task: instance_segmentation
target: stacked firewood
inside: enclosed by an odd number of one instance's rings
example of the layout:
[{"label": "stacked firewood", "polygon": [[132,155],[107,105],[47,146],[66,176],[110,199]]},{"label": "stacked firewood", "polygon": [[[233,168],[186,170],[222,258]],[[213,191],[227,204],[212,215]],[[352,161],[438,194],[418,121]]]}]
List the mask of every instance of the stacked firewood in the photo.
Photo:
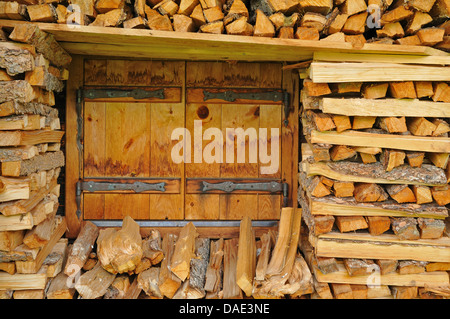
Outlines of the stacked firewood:
[{"label": "stacked firewood", "polygon": [[357,46],[367,42],[374,42],[433,46],[445,50],[449,49],[449,31],[450,4],[445,0],[343,0],[337,1],[325,0],[146,0],[58,0],[41,2],[37,0],[0,1],[0,19],[24,20],[64,24],[74,24],[112,27],[135,28],[170,31],[191,32],[286,38],[309,40],[320,40],[350,42]]},{"label": "stacked firewood", "polygon": [[[394,298],[448,297],[450,290],[448,275],[450,259],[448,205],[450,201],[450,135],[450,88],[446,79],[433,81],[431,73],[421,75],[422,81],[415,81],[413,72],[400,81],[396,73],[376,77],[378,67],[391,67],[384,63],[364,63],[364,57],[358,56],[359,63],[351,63],[354,69],[368,67],[360,82],[344,82],[349,76],[322,78],[326,73],[316,72],[321,63],[327,64],[330,72],[340,72],[332,68],[333,63],[313,61],[308,70],[301,71],[304,81],[301,95],[302,109],[301,119],[305,139],[302,149],[302,161],[299,168],[299,202],[302,207],[306,233],[302,251],[309,254],[309,262],[318,281],[336,285],[343,295],[351,296],[351,284],[365,285],[376,277],[379,285],[390,286]],[[440,71],[448,74],[448,67],[443,67]],[[344,67],[346,61],[344,57],[340,66]],[[408,65],[411,71],[418,66]]]},{"label": "stacked firewood", "polygon": [[55,60],[54,56],[58,54],[58,44],[37,29],[19,28],[9,36],[17,41],[0,42],[0,207],[0,289],[4,289],[10,283],[22,285],[23,290],[16,292],[13,298],[27,298],[32,295],[42,295],[44,290],[29,291],[27,285],[44,282],[45,278],[54,276],[61,270],[63,253],[67,245],[67,239],[60,240],[66,230],[65,218],[58,214],[60,187],[58,177],[65,162],[64,154],[61,150],[61,141],[64,133],[59,120],[58,111],[55,107],[55,93],[63,90],[67,64],[60,64],[61,60]]}]

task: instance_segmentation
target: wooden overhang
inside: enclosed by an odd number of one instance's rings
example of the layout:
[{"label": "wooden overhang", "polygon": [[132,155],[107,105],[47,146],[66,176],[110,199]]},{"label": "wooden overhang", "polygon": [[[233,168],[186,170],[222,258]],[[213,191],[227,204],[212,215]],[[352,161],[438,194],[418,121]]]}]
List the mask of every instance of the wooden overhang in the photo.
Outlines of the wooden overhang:
[{"label": "wooden overhang", "polygon": [[[144,29],[130,29],[107,27],[84,26],[48,23],[34,23],[43,31],[50,33],[70,55],[88,55],[150,59],[158,58],[170,59],[222,61],[227,60],[250,61],[279,61],[292,62],[309,60],[313,58],[315,52],[346,53],[365,53],[416,56],[437,56],[450,57],[449,53],[426,46],[392,45],[367,43],[360,47],[354,47],[351,43],[270,38],[220,34],[188,33],[169,31],[159,31]],[[22,23],[31,23],[26,21],[0,20],[0,26],[4,28],[11,28]]]}]

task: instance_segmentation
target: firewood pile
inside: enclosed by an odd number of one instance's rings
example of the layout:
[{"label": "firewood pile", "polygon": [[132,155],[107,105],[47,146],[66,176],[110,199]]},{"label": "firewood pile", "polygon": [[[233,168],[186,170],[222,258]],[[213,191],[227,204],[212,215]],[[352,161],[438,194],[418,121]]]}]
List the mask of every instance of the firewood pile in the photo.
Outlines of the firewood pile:
[{"label": "firewood pile", "polygon": [[359,47],[366,42],[390,44],[418,45],[431,46],[445,50],[449,49],[449,31],[450,4],[445,0],[342,0],[336,1],[326,0],[168,0],[58,0],[41,2],[37,0],[0,1],[0,17],[4,19],[23,20],[36,22],[147,29],[155,30],[253,36],[262,37],[349,42]]},{"label": "firewood pile", "polygon": [[[362,56],[342,57],[339,63],[331,62],[336,57],[327,58],[318,54],[308,68],[301,70],[300,75],[304,80],[301,94],[302,110],[301,118],[305,140],[302,146],[302,160],[299,166],[299,203],[303,209],[304,235],[302,246],[316,279],[322,283],[329,283],[344,299],[353,293],[351,285],[366,285],[374,282],[391,288],[392,295],[396,298],[440,298],[449,296],[450,246],[448,208],[450,201],[450,135],[450,89],[448,85],[448,66],[437,67],[447,74],[447,78],[434,78],[432,73],[424,73],[417,77],[413,74],[421,67],[435,67],[422,64],[405,64],[407,60],[372,62]],[[358,81],[348,72],[341,73],[347,63],[353,70],[366,69]],[[378,70],[382,67],[391,70],[392,74],[379,75]],[[406,72],[402,76],[395,72],[403,67]],[[318,71],[326,64],[329,71]]]},{"label": "firewood pile", "polygon": [[[63,90],[67,76],[65,66],[58,58],[58,44],[37,29],[19,29],[10,34],[16,41],[0,42],[0,164],[1,168],[0,189],[0,291],[11,282],[21,286],[43,283],[44,278],[55,276],[61,268],[63,255],[68,239],[61,239],[66,229],[65,218],[58,214],[60,187],[58,177],[66,161],[61,148],[63,133],[55,104],[55,93]],[[35,292],[16,291],[13,298],[27,298]]]},{"label": "firewood pile", "polygon": [[[141,229],[137,222],[127,215],[124,219],[121,228],[99,228],[91,222],[85,222],[77,238],[71,244],[60,243],[65,249],[61,251],[63,263],[54,275],[45,277],[45,281],[36,282],[33,289],[35,296],[30,293],[29,298],[66,299],[78,298],[84,299],[195,299],[284,298],[304,298],[313,292],[313,277],[304,258],[298,249],[301,214],[294,214],[294,208],[286,208],[282,211],[279,229],[266,231],[260,237],[256,237],[250,218],[244,218],[241,222],[238,238],[212,238],[200,236],[196,227],[191,223],[163,234],[156,229]],[[2,292],[5,298],[16,297],[16,293],[23,293],[29,289],[12,280],[7,281],[0,279],[1,289],[5,289],[5,285],[10,284],[9,289]]]}]

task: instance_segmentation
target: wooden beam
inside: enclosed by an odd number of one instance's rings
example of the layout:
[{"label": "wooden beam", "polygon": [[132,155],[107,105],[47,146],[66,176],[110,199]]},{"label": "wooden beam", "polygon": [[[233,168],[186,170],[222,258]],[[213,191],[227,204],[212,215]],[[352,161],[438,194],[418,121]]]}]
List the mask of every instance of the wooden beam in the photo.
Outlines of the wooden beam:
[{"label": "wooden beam", "polygon": [[414,151],[445,153],[450,153],[450,139],[443,137],[429,137],[373,133],[356,131],[334,132],[335,131],[319,132],[314,130],[311,132],[310,143],[320,143],[338,145],[343,145],[363,147],[375,147]]},{"label": "wooden beam", "polygon": [[348,98],[344,99],[340,98],[323,98],[319,100],[319,109],[326,113],[340,114],[350,116],[374,116],[385,117],[394,116],[399,117],[403,116],[412,117],[433,117],[437,118],[442,117],[450,117],[450,103],[439,103],[414,99],[364,99]]},{"label": "wooden beam", "polygon": [[[431,186],[436,185],[446,185],[447,180],[443,170],[432,165],[426,164],[419,168],[414,168],[406,166],[395,168],[389,172],[385,171],[383,165],[379,162],[370,164],[366,164],[354,162],[327,162],[329,163],[320,162],[310,163],[304,160],[299,168],[309,176],[321,175],[331,179],[350,182],[372,183],[381,184],[403,184]],[[430,170],[433,171],[434,176],[430,176]],[[412,177],[417,175],[417,179]]]},{"label": "wooden beam", "polygon": [[[380,285],[399,286],[416,286],[423,287],[426,285],[444,285],[449,283],[448,274],[445,278],[446,272],[425,272],[418,274],[406,274],[390,273],[382,275],[380,274],[378,278]],[[319,270],[315,270],[315,274],[319,282],[352,284],[365,285],[370,282],[371,274],[366,275],[350,276],[342,263],[338,263],[339,270],[336,272],[328,274],[324,274]]]},{"label": "wooden beam", "polygon": [[[43,31],[50,33],[70,54],[103,55],[110,56],[113,51],[115,56],[139,57],[195,59],[236,60],[263,61],[272,60],[294,61],[296,62],[312,58],[313,51],[335,51],[399,54],[434,55],[448,55],[447,53],[429,47],[411,46],[398,46],[366,43],[359,49],[354,49],[352,43],[326,42],[292,39],[284,39],[196,33],[186,33],[152,30],[151,34],[146,30],[115,28],[108,28],[78,25],[76,29],[68,25],[62,24],[34,23]],[[10,28],[25,22],[6,20],[0,20],[0,26]],[[189,48],[189,50],[180,50],[180,47]]]},{"label": "wooden beam", "polygon": [[342,62],[338,63],[324,62],[312,62],[310,68],[309,76],[313,82],[318,83],[362,82],[404,81],[450,81],[450,76],[447,71],[446,67],[419,65],[411,65],[396,63],[377,63],[373,62],[363,63]]},{"label": "wooden beam", "polygon": [[[435,262],[447,262],[450,258],[450,238],[444,237],[437,239],[402,240],[393,234],[385,234],[373,236],[368,233],[340,233],[335,231],[325,234],[319,235],[314,244],[318,256],[324,257],[347,258],[376,259],[413,260]],[[383,249],[379,249],[382,244]]]},{"label": "wooden beam", "polygon": [[324,51],[322,52],[315,52],[313,57],[314,61],[339,62],[361,62],[384,63],[416,64],[423,65],[450,65],[450,56],[430,57],[423,56],[417,55],[405,55],[383,54],[377,54],[375,55],[371,54],[351,53],[329,52]]}]

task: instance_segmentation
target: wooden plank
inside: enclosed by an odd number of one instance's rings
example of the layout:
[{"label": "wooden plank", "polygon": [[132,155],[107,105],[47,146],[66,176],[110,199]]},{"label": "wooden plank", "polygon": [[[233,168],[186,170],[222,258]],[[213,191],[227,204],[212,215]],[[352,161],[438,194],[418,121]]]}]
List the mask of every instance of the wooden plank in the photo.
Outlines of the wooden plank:
[{"label": "wooden plank", "polygon": [[358,203],[352,198],[338,198],[330,196],[328,197],[317,198],[311,197],[309,198],[311,214],[316,215],[344,216],[348,215],[357,216],[378,216],[401,217],[418,217],[440,219],[448,218],[448,212],[444,207],[433,204],[424,205],[408,204],[404,204],[400,205],[392,201],[388,201],[372,203]]},{"label": "wooden plank", "polygon": [[[312,41],[292,39],[276,39],[260,37],[253,37],[249,38],[240,36],[187,33],[152,30],[150,35],[147,30],[93,27],[81,26],[75,29],[68,25],[62,24],[56,24],[36,23],[42,31],[52,34],[70,54],[85,54],[110,55],[114,46],[115,56],[130,56],[132,51],[134,57],[172,58],[191,59],[206,59],[243,60],[300,61],[312,58],[312,50],[369,52],[428,55],[447,55],[446,53],[429,47],[399,46],[366,43],[361,49],[354,49],[351,43],[332,42],[332,45],[318,41]],[[0,24],[5,27],[11,27],[17,25],[18,21],[1,20]],[[180,47],[189,48],[189,51],[180,50]]]},{"label": "wooden plank", "polygon": [[[374,236],[367,233],[340,233],[335,231],[325,234],[319,235],[314,244],[317,252],[317,256],[324,257],[347,258],[374,259],[416,260],[420,261],[439,262],[449,262],[450,258],[450,238],[446,237],[435,239],[402,240],[393,234],[385,234]],[[379,249],[381,244],[384,249]]]},{"label": "wooden plank", "polygon": [[5,272],[0,272],[0,289],[4,290],[11,289],[18,290],[41,289],[45,289],[47,281],[47,277],[46,273],[26,274],[19,274],[17,273],[13,275],[9,274]]},{"label": "wooden plank", "polygon": [[377,284],[381,285],[398,286],[413,286],[424,287],[425,285],[438,286],[447,285],[449,282],[448,275],[444,272],[425,272],[418,274],[405,274],[391,273],[382,275],[364,275],[350,276],[342,263],[338,263],[338,271],[333,273],[325,274],[318,269],[314,269],[314,272],[319,282],[352,284],[365,285],[372,280],[376,276]]},{"label": "wooden plank", "polygon": [[[381,163],[366,164],[349,162],[331,163],[322,162],[310,163],[304,160],[300,165],[300,169],[305,172],[308,176],[322,175],[331,179],[343,181],[354,182],[384,184],[405,184],[431,186],[442,185],[446,184],[446,180],[443,170],[434,166],[425,164],[420,168],[411,168],[406,166],[395,168],[389,172],[385,171]],[[431,170],[435,174],[432,179],[428,179],[429,175],[427,175]],[[421,174],[416,178],[412,178],[412,174]],[[405,169],[409,169],[407,174],[403,174]],[[352,173],[346,169],[353,169]]]},{"label": "wooden plank", "polygon": [[383,134],[354,131],[336,132],[332,131],[326,132],[320,132],[313,130],[311,133],[311,143],[321,143],[337,145],[343,145],[363,147],[374,147],[426,152],[449,153],[450,151],[450,139],[443,137],[431,137],[411,136],[403,135]]},{"label": "wooden plank", "polygon": [[83,175],[83,165],[79,162],[83,160],[80,156],[77,144],[77,136],[76,132],[78,131],[76,103],[77,90],[83,86],[83,58],[78,56],[73,57],[69,69],[70,79],[67,84],[66,91],[66,130],[74,133],[66,135],[66,171],[65,176],[66,180],[65,185],[65,212],[68,226],[68,230],[66,234],[67,238],[75,238],[80,230],[81,226],[80,220],[76,214],[77,208],[76,195],[76,183]]},{"label": "wooden plank", "polygon": [[373,54],[349,53],[328,52],[322,51],[324,52],[315,52],[313,56],[313,61],[340,62],[360,62],[393,63],[409,64],[430,65],[450,65],[450,57],[446,56],[434,57],[429,57],[417,55],[405,55],[383,54],[371,55]]},{"label": "wooden plank", "polygon": [[361,99],[349,98],[345,99],[337,98],[323,98],[319,100],[319,108],[325,113],[340,114],[350,116],[377,116],[381,117],[394,116],[399,117],[403,116],[412,117],[434,117],[438,118],[443,117],[450,117],[450,103],[439,103],[414,99]]},{"label": "wooden plank", "polygon": [[309,75],[312,81],[316,83],[329,83],[352,82],[372,82],[395,81],[450,81],[450,76],[447,71],[446,67],[429,66],[419,65],[407,65],[396,63],[359,63],[343,62],[339,63],[321,62],[313,62],[310,67],[310,71]]},{"label": "wooden plank", "polygon": [[34,130],[32,131],[8,131],[0,132],[0,146],[12,146],[29,145],[33,145],[45,143],[59,143],[66,132],[61,131],[41,130]]}]

